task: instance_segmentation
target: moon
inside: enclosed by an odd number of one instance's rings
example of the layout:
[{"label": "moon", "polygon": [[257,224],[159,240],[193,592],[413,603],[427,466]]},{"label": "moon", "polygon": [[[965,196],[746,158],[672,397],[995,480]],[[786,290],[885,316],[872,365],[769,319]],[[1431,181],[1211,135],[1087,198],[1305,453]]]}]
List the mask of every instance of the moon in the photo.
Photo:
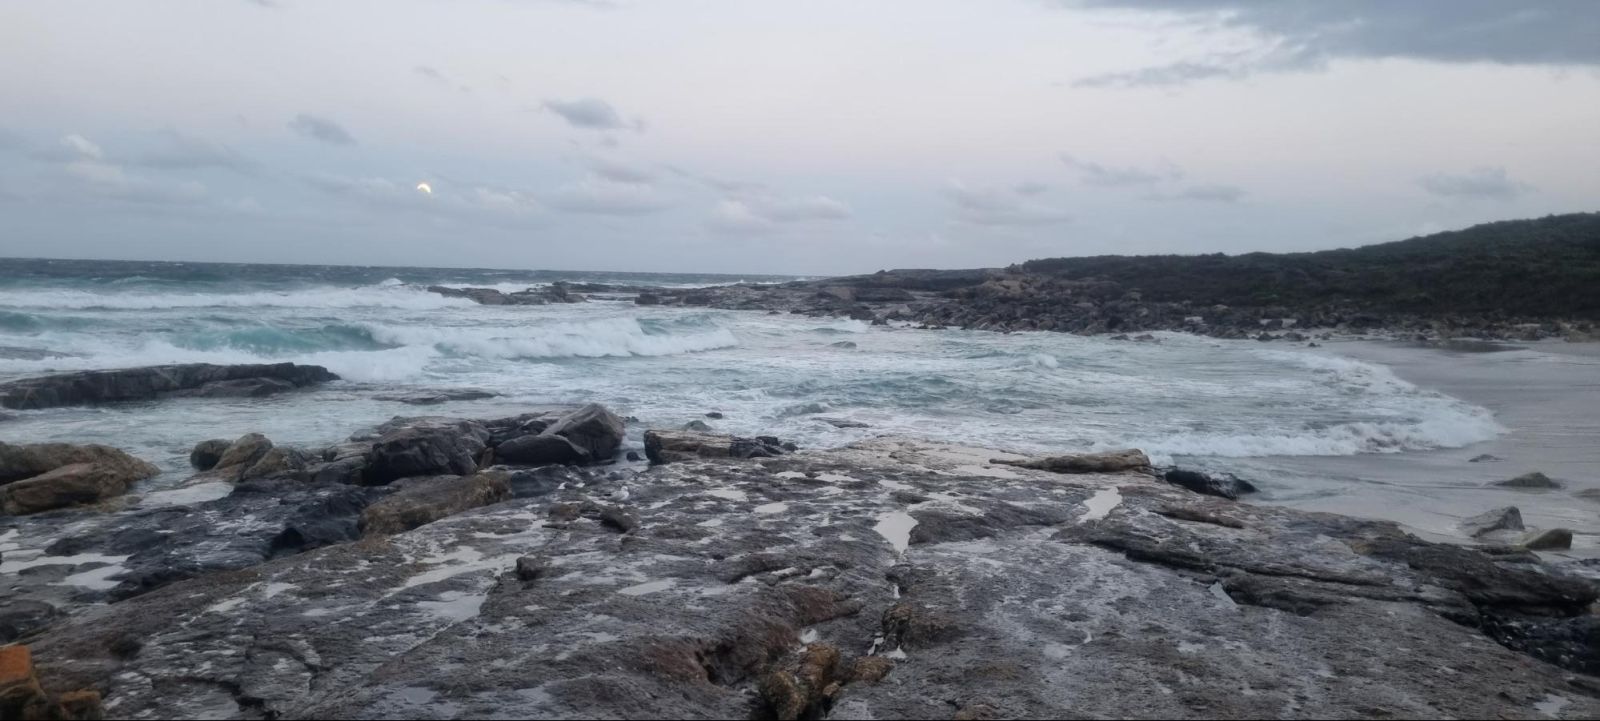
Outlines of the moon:
[{"label": "moon", "polygon": [[430,184],[426,182],[419,182],[416,186],[416,190],[424,194],[432,195],[433,191]]}]

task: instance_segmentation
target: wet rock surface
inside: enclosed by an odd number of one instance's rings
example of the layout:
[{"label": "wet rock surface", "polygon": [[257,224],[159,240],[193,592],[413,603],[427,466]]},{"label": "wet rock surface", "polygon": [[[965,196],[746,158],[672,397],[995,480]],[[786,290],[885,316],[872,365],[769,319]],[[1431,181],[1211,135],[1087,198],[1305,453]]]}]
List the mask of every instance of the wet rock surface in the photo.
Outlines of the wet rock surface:
[{"label": "wet rock surface", "polygon": [[279,363],[234,365],[188,364],[153,366],[114,370],[83,371],[21,380],[0,384],[0,408],[32,409],[158,399],[167,396],[236,397],[258,397],[337,380],[338,376],[319,366]]},{"label": "wet rock surface", "polygon": [[92,504],[121,495],[135,482],[155,475],[160,471],[156,466],[117,449],[101,445],[78,445],[58,443],[16,445],[0,442],[0,514],[25,515],[74,506]]},{"label": "wet rock surface", "polygon": [[[515,497],[398,532],[328,545],[170,584],[114,604],[83,608],[29,638],[44,693],[98,690],[109,716],[135,718],[803,717],[866,718],[1329,716],[1538,717],[1549,707],[1570,718],[1600,715],[1595,668],[1594,582],[1561,575],[1529,558],[1426,543],[1387,523],[1237,503],[1198,494],[1139,472],[1062,474],[1001,463],[1026,460],[989,451],[878,438],[849,448],[749,459],[686,457],[653,467],[547,468],[506,472]],[[305,482],[262,481],[258,497],[279,497]],[[339,486],[348,492],[397,496],[413,480],[383,488]],[[146,542],[132,533],[119,541],[132,550]]]}]

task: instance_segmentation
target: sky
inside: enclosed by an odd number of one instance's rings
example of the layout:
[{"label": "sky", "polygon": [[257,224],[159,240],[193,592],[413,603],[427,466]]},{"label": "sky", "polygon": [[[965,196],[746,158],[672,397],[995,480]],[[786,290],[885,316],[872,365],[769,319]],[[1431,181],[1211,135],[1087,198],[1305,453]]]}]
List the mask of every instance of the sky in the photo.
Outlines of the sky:
[{"label": "sky", "polygon": [[996,266],[1051,256],[1316,250],[1381,242],[1496,220],[1600,209],[1600,6],[1592,0],[807,0],[8,0],[0,5],[0,256],[688,272],[843,274],[890,268]]}]

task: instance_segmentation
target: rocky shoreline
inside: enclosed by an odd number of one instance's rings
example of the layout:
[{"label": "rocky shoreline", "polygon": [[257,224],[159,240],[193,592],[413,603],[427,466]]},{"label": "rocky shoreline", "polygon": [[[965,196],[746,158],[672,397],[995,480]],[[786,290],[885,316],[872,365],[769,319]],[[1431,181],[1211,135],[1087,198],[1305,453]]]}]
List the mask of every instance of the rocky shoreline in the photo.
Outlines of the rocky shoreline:
[{"label": "rocky shoreline", "polygon": [[[1437,317],[1362,307],[1352,303],[1330,303],[1304,307],[1268,305],[1235,306],[1146,301],[1138,287],[1105,280],[1068,280],[1016,267],[951,271],[913,270],[881,271],[875,274],[773,284],[748,283],[687,289],[586,284],[581,289],[594,298],[633,299],[637,304],[777,312],[823,317],[842,317],[882,324],[902,323],[931,328],[955,328],[1000,331],[1055,331],[1089,335],[1129,336],[1157,331],[1176,331],[1221,338],[1311,342],[1339,335],[1365,334],[1435,341],[1462,338],[1529,341],[1556,338],[1579,341],[1600,339],[1600,327],[1591,321],[1553,318],[1511,317],[1465,314]],[[490,305],[583,301],[573,286],[561,284],[510,294],[491,289],[430,289],[450,296],[465,297]]]},{"label": "rocky shoreline", "polygon": [[[1279,716],[1592,717],[1600,713],[1600,584],[1587,564],[1550,564],[1506,533],[1522,528],[1513,508],[1474,519],[1482,547],[1427,543],[1393,524],[1237,502],[1254,488],[1242,479],[1153,467],[1140,451],[1034,458],[898,438],[878,438],[835,450],[801,450],[774,437],[740,438],[691,429],[647,429],[641,461],[625,444],[627,421],[596,404],[483,420],[434,416],[397,418],[324,449],[281,447],[260,434],[196,444],[193,477],[154,504],[125,494],[149,468],[113,448],[60,444],[0,445],[0,491],[110,473],[124,481],[90,498],[61,493],[61,503],[0,517],[0,644],[0,709],[9,718],[707,717],[814,718],[1087,716],[1150,717]],[[202,488],[222,491],[188,502],[182,494]]]}]

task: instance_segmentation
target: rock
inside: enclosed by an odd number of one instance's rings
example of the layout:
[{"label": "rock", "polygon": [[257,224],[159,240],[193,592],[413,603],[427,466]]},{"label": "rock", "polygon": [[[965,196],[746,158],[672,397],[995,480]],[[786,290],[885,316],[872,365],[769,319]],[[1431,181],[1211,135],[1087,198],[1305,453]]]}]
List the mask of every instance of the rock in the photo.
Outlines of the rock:
[{"label": "rock", "polygon": [[774,443],[761,439],[744,438],[728,435],[705,433],[693,431],[647,430],[644,436],[646,456],[652,463],[661,464],[694,458],[744,458],[775,457],[786,452],[780,442]]},{"label": "rock", "polygon": [[1224,473],[1211,473],[1175,468],[1165,470],[1161,477],[1167,482],[1188,489],[1197,493],[1236,500],[1242,495],[1259,491],[1254,485],[1232,474]]},{"label": "rock", "polygon": [[53,605],[41,601],[25,599],[13,599],[0,606],[0,644],[7,644],[27,636],[47,626],[61,615]]},{"label": "rock", "polygon": [[225,471],[231,472],[235,477],[264,457],[274,444],[265,436],[259,433],[249,433],[232,442],[215,463],[212,470],[220,472]]},{"label": "rock", "polygon": [[548,570],[548,562],[544,559],[532,556],[522,556],[516,560],[514,571],[518,579],[526,583],[535,581]]},{"label": "rock", "polygon": [[280,363],[244,365],[185,364],[111,370],[85,371],[27,379],[0,384],[0,407],[16,409],[34,409],[73,405],[87,405],[138,400],[151,400],[170,394],[187,391],[197,395],[255,395],[303,387],[339,379],[321,366]]},{"label": "rock", "polygon": [[641,293],[636,296],[635,301],[636,305],[646,306],[659,305],[663,302],[659,295],[652,293]]},{"label": "rock", "polygon": [[291,382],[275,378],[257,377],[208,382],[196,388],[188,388],[172,392],[173,396],[213,398],[227,398],[231,397],[252,398],[263,397],[296,389],[298,386]]},{"label": "rock", "polygon": [[0,441],[0,484],[7,484],[39,475],[63,466],[74,464],[91,464],[111,467],[136,480],[154,475],[159,471],[154,466],[115,448],[96,444],[79,445],[62,443],[11,444]]},{"label": "rock", "polygon": [[1567,529],[1559,528],[1533,532],[1527,535],[1517,545],[1530,550],[1561,550],[1570,549],[1572,544],[1573,532]]},{"label": "rock", "polygon": [[8,719],[49,718],[47,709],[48,699],[38,681],[29,647],[21,645],[0,646],[0,718]]},{"label": "rock", "polygon": [[1489,454],[1481,454],[1470,459],[1467,461],[1473,463],[1486,462],[1495,462],[1505,460],[1499,457]]},{"label": "rock", "polygon": [[488,391],[476,389],[444,389],[446,390],[425,391],[403,394],[390,394],[374,396],[378,400],[404,403],[411,405],[436,405],[454,401],[464,401],[479,400],[497,397],[498,394]]},{"label": "rock", "polygon": [[566,438],[561,436],[540,434],[523,436],[508,440],[495,447],[495,457],[499,462],[523,465],[568,464],[578,464],[590,462],[592,458],[588,451],[575,445]]},{"label": "rock", "polygon": [[314,458],[309,454],[298,449],[280,446],[276,446],[269,449],[256,461],[240,472],[238,479],[247,480],[269,478],[304,478],[308,467],[312,465]]},{"label": "rock", "polygon": [[196,444],[189,456],[191,466],[198,471],[208,471],[215,467],[232,442],[225,439],[211,439]]},{"label": "rock", "polygon": [[632,462],[637,462],[644,459],[635,451],[630,450],[626,453],[625,457],[627,461]]},{"label": "rock", "polygon": [[507,476],[503,473],[483,472],[469,477],[443,476],[400,479],[392,484],[393,493],[367,506],[361,515],[360,528],[363,535],[401,533],[458,513],[511,498],[512,490]]},{"label": "rock", "polygon": [[561,417],[543,431],[542,435],[560,436],[570,441],[576,446],[586,450],[594,460],[606,460],[614,456],[625,434],[624,421],[600,404],[589,404]]},{"label": "rock", "polygon": [[761,678],[757,686],[764,709],[763,716],[785,721],[821,718],[841,688],[839,677],[841,665],[839,650],[827,644],[813,643],[804,647],[790,667],[772,671]]},{"label": "rock", "polygon": [[478,468],[476,460],[486,448],[490,432],[478,422],[452,419],[422,418],[400,420],[387,425],[370,451],[363,480],[369,485],[384,485],[400,478],[441,475],[471,476]]},{"label": "rock", "polygon": [[707,418],[716,420],[724,418],[724,414],[720,412],[716,411],[712,411],[704,414]]},{"label": "rock", "polygon": [[692,420],[682,426],[682,430],[704,433],[710,433],[714,430],[710,425],[702,421],[696,420]]},{"label": "rock", "polygon": [[1463,520],[1460,524],[1461,531],[1471,538],[1479,538],[1497,531],[1508,530],[1520,531],[1524,529],[1523,521],[1518,508],[1509,506],[1492,510]]},{"label": "rock", "polygon": [[1504,487],[1530,489],[1556,489],[1561,488],[1561,484],[1540,472],[1531,472],[1508,480],[1496,482],[1492,485]]},{"label": "rock", "polygon": [[840,341],[829,344],[830,347],[845,349],[855,349],[858,347],[856,343],[852,341]]},{"label": "rock", "polygon": [[1063,473],[1111,473],[1129,471],[1148,470],[1150,466],[1149,458],[1137,448],[1099,453],[1053,456],[1020,460],[990,459],[991,463]]},{"label": "rock", "polygon": [[818,417],[816,420],[829,424],[837,428],[846,429],[869,428],[868,424],[857,421],[846,419],[826,417]]},{"label": "rock", "polygon": [[90,504],[124,494],[133,483],[159,474],[158,467],[113,448],[96,445],[77,446],[57,443],[20,446],[0,443],[0,484],[0,512],[13,515],[23,515],[72,506]]}]

